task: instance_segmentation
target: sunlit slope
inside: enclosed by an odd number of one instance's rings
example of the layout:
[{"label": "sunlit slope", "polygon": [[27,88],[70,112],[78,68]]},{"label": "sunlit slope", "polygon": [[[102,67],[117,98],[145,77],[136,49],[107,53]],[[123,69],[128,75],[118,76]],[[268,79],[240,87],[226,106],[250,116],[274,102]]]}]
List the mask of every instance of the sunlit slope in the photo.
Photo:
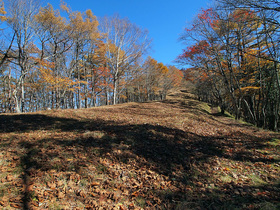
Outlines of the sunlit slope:
[{"label": "sunlit slope", "polygon": [[101,207],[105,209],[179,209],[264,208],[275,209],[279,208],[279,196],[280,164],[279,134],[266,131],[240,123],[228,117],[219,115],[216,108],[196,100],[192,94],[178,90],[170,94],[166,100],[161,102],[133,103],[87,109],[71,110],[51,110],[43,112],[17,115],[0,115],[0,171],[0,205],[5,208],[48,209],[95,209]]}]

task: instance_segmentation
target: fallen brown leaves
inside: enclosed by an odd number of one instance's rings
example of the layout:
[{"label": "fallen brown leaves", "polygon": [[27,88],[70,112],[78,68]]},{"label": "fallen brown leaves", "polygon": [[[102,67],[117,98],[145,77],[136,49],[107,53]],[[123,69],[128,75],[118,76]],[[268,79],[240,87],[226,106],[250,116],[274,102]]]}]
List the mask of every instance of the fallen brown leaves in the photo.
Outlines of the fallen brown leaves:
[{"label": "fallen brown leaves", "polygon": [[14,115],[0,115],[0,125],[5,124],[0,132],[0,206],[5,208],[32,209],[95,209],[101,207],[105,209],[189,209],[193,208],[204,209],[237,208],[255,209],[264,208],[279,208],[280,153],[279,134],[266,131],[243,124],[222,116],[216,117],[210,113],[207,105],[195,100],[183,93],[178,93],[164,102],[134,103],[90,109],[53,111],[45,113]]}]

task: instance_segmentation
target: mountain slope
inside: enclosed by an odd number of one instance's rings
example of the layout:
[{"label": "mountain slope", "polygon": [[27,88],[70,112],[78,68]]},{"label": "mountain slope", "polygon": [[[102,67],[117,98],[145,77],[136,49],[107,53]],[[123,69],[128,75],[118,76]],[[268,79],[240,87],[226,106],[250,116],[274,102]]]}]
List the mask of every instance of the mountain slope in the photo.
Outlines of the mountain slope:
[{"label": "mountain slope", "polygon": [[183,91],[178,91],[169,95],[168,99],[162,102],[135,103],[76,110],[53,110],[35,113],[16,115],[12,114],[0,115],[0,171],[0,205],[5,208],[46,209],[95,209],[101,207],[105,209],[210,209],[237,208],[256,209],[263,208],[276,209],[280,207],[279,201],[280,159],[279,133],[270,132],[246,125],[224,116],[218,116],[210,106],[194,99],[192,95]]}]

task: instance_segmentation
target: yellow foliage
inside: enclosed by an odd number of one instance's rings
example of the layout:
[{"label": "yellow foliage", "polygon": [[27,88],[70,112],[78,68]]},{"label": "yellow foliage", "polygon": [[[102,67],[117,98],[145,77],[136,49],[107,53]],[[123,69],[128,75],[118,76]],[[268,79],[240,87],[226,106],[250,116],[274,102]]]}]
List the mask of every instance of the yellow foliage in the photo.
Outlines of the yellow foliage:
[{"label": "yellow foliage", "polygon": [[3,2],[2,3],[2,4],[0,8],[0,20],[2,21],[6,21],[7,19],[7,17],[5,16],[7,12],[5,10]]},{"label": "yellow foliage", "polygon": [[126,98],[127,100],[127,96],[126,96],[122,94],[121,93],[120,98],[125,100]]},{"label": "yellow foliage", "polygon": [[39,78],[38,84],[43,84],[51,90],[54,89],[58,88],[74,92],[78,87],[76,86],[80,83],[87,83],[83,81],[81,81],[77,82],[72,80],[68,77],[58,76],[55,74],[51,68],[54,65],[50,62],[44,61],[40,61],[42,62],[39,62],[38,70],[39,72]]},{"label": "yellow foliage", "polygon": [[62,10],[67,12],[68,14],[70,12],[70,8],[66,3],[66,2],[61,1],[61,3],[60,7]]},{"label": "yellow foliage", "polygon": [[[250,49],[245,53],[244,57],[245,56],[247,62],[246,65],[248,67],[255,68],[259,67],[262,68],[268,65],[274,64],[272,63],[274,62],[267,60],[269,59],[259,58],[260,51],[255,49]],[[263,55],[262,55],[262,56],[266,57]]]},{"label": "yellow foliage", "polygon": [[163,63],[159,63],[158,62],[157,67],[160,71],[161,73],[166,74],[167,74],[169,70],[168,69]]},{"label": "yellow foliage", "polygon": [[99,24],[96,17],[93,14],[91,10],[87,10],[85,13],[77,12],[73,12],[69,13],[70,23],[71,26],[74,33],[73,34],[74,37],[78,39],[81,38],[89,38],[93,40],[94,40],[100,37],[100,35],[97,28]]},{"label": "yellow foliage", "polygon": [[93,13],[89,8],[87,11],[86,9],[86,14],[87,18],[92,19],[96,19],[96,18],[93,14]]},{"label": "yellow foliage", "polygon": [[243,92],[252,92],[260,90],[260,87],[252,86],[248,86],[246,87],[242,87],[241,90]]},{"label": "yellow foliage", "polygon": [[36,15],[35,16],[35,20],[39,23],[40,23],[42,27],[46,30],[57,31],[61,31],[65,29],[67,27],[65,18],[61,17],[59,12],[57,9],[55,12],[51,4],[49,4],[45,7],[40,9],[39,13]]},{"label": "yellow foliage", "polygon": [[113,54],[118,55],[119,59],[121,60],[125,58],[126,52],[124,50],[120,49],[113,43],[109,43],[109,49],[107,49],[110,53],[112,57]]}]

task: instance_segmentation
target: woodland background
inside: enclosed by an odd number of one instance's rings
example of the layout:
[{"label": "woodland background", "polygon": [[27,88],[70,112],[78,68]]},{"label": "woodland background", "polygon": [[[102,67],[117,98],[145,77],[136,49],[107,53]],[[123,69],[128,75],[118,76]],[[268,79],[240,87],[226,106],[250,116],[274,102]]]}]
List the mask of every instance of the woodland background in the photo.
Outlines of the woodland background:
[{"label": "woodland background", "polygon": [[90,9],[84,12],[73,11],[65,3],[61,3],[61,8],[56,10],[49,4],[43,8],[37,0],[13,0],[2,3],[0,14],[2,23],[1,32],[0,69],[0,113],[15,112],[32,112],[49,109],[85,108],[134,101],[140,102],[149,100],[164,99],[169,88],[180,85],[183,75],[175,66],[166,66],[147,55],[152,40],[148,36],[148,31],[144,30],[132,23],[126,18],[121,18],[117,14],[112,17],[102,17],[99,21]]},{"label": "woodland background", "polygon": [[279,1],[271,0],[266,1],[256,0],[240,0],[232,2],[228,0],[217,0],[212,2],[212,7],[202,9],[181,34],[180,39],[185,46],[182,54],[177,57],[176,62],[185,69],[180,70],[174,66],[167,66],[148,56],[151,42],[147,31],[130,22],[127,18],[122,18],[118,16],[97,18],[90,9],[84,12],[73,10],[63,2],[60,9],[56,10],[49,4],[43,8],[37,0],[12,0],[2,3],[1,10],[0,85],[0,113],[15,112],[32,112],[49,109],[85,108],[133,101],[138,102],[165,99],[168,90],[181,85],[184,78],[192,82],[195,92],[199,99],[220,107],[222,113],[227,111],[235,116],[260,127],[275,130],[279,129],[280,90],[279,71]]},{"label": "woodland background", "polygon": [[181,37],[182,41],[186,43],[187,46],[183,52],[178,58],[178,62],[192,66],[186,70],[187,77],[195,82],[196,89],[196,93],[203,100],[220,106],[223,112],[227,110],[234,114],[237,119],[242,118],[251,123],[258,126],[275,130],[279,129],[280,84],[279,79],[279,11],[280,2],[277,0],[239,0],[235,1],[225,0],[216,0],[213,8],[203,9],[186,28],[184,33]]}]

